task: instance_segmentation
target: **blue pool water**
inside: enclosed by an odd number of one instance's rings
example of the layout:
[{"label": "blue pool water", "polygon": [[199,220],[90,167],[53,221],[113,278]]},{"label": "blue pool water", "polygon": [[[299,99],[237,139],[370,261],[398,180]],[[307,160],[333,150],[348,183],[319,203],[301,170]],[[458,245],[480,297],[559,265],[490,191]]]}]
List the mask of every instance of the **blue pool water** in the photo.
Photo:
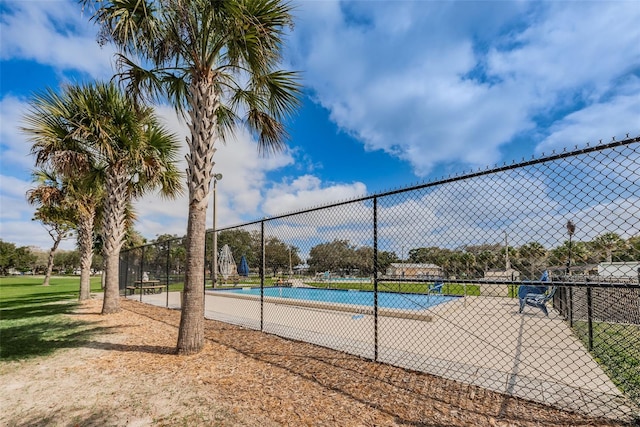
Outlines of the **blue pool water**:
[{"label": "blue pool water", "polygon": [[[366,306],[373,306],[374,298],[374,293],[370,291],[359,291],[306,288],[272,287],[268,288],[264,288],[264,296],[269,297],[289,298],[300,300],[328,302]],[[416,310],[423,309],[454,300],[459,297],[452,296],[430,295],[400,293],[378,292],[378,306],[385,308]],[[242,289],[236,289],[217,291],[215,292],[240,294],[247,295],[260,295],[260,288],[246,288]]]}]

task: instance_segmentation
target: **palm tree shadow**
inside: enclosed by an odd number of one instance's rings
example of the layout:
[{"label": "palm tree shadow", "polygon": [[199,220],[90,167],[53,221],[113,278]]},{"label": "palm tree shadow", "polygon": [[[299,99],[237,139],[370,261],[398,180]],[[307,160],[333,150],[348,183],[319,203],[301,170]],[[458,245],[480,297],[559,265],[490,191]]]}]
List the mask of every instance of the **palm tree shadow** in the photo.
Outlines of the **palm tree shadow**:
[{"label": "palm tree shadow", "polygon": [[126,344],[96,341],[85,341],[84,346],[88,348],[108,351],[127,352],[155,354],[176,354],[176,347],[172,346],[137,345],[130,345]]},{"label": "palm tree shadow", "polygon": [[0,346],[0,360],[20,360],[53,354],[58,350],[78,347],[90,342],[91,338],[97,335],[112,333],[117,328],[93,326],[84,322],[72,322],[47,318],[42,321],[18,324],[2,329],[2,346]]}]

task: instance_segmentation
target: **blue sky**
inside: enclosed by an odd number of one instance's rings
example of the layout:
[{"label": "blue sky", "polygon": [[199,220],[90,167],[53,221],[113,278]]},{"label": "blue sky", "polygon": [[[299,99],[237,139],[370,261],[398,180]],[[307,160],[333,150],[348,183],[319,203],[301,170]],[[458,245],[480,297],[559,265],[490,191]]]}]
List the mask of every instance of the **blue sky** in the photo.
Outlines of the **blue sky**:
[{"label": "blue sky", "polygon": [[[636,1],[507,2],[383,1],[326,1],[296,2],[295,25],[287,40],[284,67],[301,71],[305,90],[302,107],[290,121],[288,151],[265,159],[258,156],[254,139],[243,129],[215,154],[216,170],[224,175],[218,186],[218,227],[401,187],[477,168],[609,138],[640,134],[640,4]],[[18,244],[48,248],[52,241],[44,229],[31,219],[34,210],[24,201],[33,165],[29,143],[18,128],[30,95],[48,86],[56,88],[65,83],[110,78],[113,73],[113,48],[96,44],[96,29],[73,0],[1,1],[0,49],[0,239]],[[162,233],[184,235],[186,227],[187,199],[168,201],[150,195],[136,203],[139,220],[135,227],[149,240]],[[187,131],[169,106],[158,106],[158,112],[175,132],[185,136]],[[74,247],[73,239],[62,244],[67,250]]]}]

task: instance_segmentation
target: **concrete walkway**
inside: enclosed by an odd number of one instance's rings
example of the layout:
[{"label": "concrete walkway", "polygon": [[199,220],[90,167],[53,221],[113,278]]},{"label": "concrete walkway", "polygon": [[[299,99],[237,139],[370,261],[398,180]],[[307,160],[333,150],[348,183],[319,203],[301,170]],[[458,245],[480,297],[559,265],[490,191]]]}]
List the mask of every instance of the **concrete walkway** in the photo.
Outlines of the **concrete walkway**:
[{"label": "concrete walkway", "polygon": [[[593,415],[625,419],[640,413],[620,392],[573,334],[567,324],[552,310],[547,318],[537,309],[527,307],[524,314],[519,314],[517,300],[497,297],[468,297],[420,311],[420,320],[413,319],[411,313],[400,310],[393,316],[378,316],[377,361],[431,374],[565,409]],[[312,343],[376,360],[374,316],[357,311],[351,312],[291,305],[276,299],[264,303],[263,332]],[[205,317],[260,330],[260,304],[259,300],[222,296],[207,290],[205,300]],[[156,295],[142,295],[142,302],[167,307],[167,293]],[[168,308],[180,308],[180,293],[169,293]],[[139,300],[139,295],[128,297]]]}]

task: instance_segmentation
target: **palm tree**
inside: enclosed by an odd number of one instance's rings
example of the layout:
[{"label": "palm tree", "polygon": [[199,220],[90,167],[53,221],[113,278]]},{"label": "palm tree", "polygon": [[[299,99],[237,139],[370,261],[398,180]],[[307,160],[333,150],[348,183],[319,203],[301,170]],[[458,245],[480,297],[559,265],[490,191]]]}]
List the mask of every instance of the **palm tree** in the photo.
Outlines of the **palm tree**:
[{"label": "palm tree", "polygon": [[67,184],[63,178],[48,170],[43,169],[34,172],[33,176],[36,187],[27,191],[27,199],[30,204],[38,206],[34,215],[34,219],[41,222],[53,240],[53,245],[50,250],[48,260],[43,286],[49,286],[54,262],[55,253],[59,245],[63,239],[70,237],[75,221],[75,212],[69,203],[67,189]]},{"label": "palm tree", "polygon": [[611,232],[607,232],[598,236],[591,242],[593,246],[604,254],[607,263],[611,263],[613,258],[613,254],[615,251],[622,250],[626,249],[626,242],[616,233]]},{"label": "palm tree", "polygon": [[518,253],[518,257],[524,265],[528,266],[530,277],[534,277],[544,268],[548,254],[546,248],[540,243],[536,241],[532,241],[520,247],[517,252]]},{"label": "palm tree", "polygon": [[[189,212],[187,230],[187,255],[183,306],[177,345],[178,352],[184,354],[200,352],[204,343],[204,291],[206,212],[214,165],[214,145],[238,124],[243,123],[258,135],[259,149],[262,154],[282,150],[286,133],[283,122],[298,104],[299,87],[296,73],[278,70],[284,31],[292,22],[290,5],[280,0],[147,0],[127,1],[105,0],[80,0],[86,6],[96,6],[92,19],[100,25],[103,41],[112,41],[119,49],[120,77],[131,93],[144,94],[158,100],[167,97],[177,110],[184,113],[190,129],[187,177],[189,192]],[[152,68],[144,69],[133,61],[132,57],[138,57]]]},{"label": "palm tree", "polygon": [[589,252],[588,245],[584,242],[572,242],[570,246],[568,239],[563,244],[553,249],[548,252],[549,257],[548,260],[550,265],[567,265],[569,260],[569,254],[571,257],[571,263],[572,265],[585,263],[589,258],[590,253]]},{"label": "palm tree", "polygon": [[76,213],[76,222],[77,242],[80,253],[80,290],[79,299],[84,300],[89,299],[91,289],[90,285],[91,267],[93,261],[95,224],[96,216],[102,214],[102,204],[104,196],[104,185],[95,185],[100,176],[96,176],[98,171],[93,170],[86,175],[79,179],[71,181],[71,190],[73,197],[73,203]]},{"label": "palm tree", "polygon": [[33,153],[37,154],[36,165],[47,167],[59,172],[65,183],[65,203],[74,211],[73,222],[76,231],[81,257],[80,263],[81,267],[79,300],[90,299],[90,270],[93,257],[93,244],[94,224],[97,208],[101,204],[102,186],[94,184],[90,171],[91,165],[87,155],[82,152],[73,137],[73,125],[69,122],[74,113],[70,101],[49,89],[42,94],[33,98],[31,109],[25,117],[26,126],[22,130],[28,134],[34,142]]},{"label": "palm tree", "polygon": [[127,208],[131,201],[150,191],[160,188],[162,194],[169,197],[179,194],[181,176],[175,166],[179,145],[175,136],[167,131],[159,122],[152,109],[135,104],[112,83],[93,83],[95,84],[66,86],[60,95],[50,89],[32,100],[30,110],[25,117],[26,126],[22,129],[29,134],[33,142],[32,152],[36,157],[36,165],[51,164],[54,169],[68,176],[81,173],[102,178],[93,180],[92,185],[97,187],[104,185],[102,224],[101,229],[106,278],[102,314],[112,313],[119,310],[119,286],[118,281],[119,255],[126,229],[127,217]]},{"label": "palm tree", "polygon": [[489,250],[481,250],[476,256],[476,262],[480,265],[482,269],[481,274],[487,271],[491,268],[495,268],[496,265],[499,258],[495,251]]}]

